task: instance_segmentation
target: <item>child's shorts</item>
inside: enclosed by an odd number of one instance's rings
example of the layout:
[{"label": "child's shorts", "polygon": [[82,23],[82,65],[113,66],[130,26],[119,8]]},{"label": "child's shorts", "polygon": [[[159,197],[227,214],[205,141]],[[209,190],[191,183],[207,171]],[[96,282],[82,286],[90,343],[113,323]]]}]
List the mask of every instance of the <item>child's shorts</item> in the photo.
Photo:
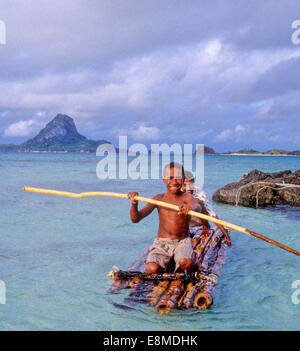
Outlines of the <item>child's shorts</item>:
[{"label": "child's shorts", "polygon": [[179,267],[179,261],[182,259],[194,259],[194,253],[192,244],[191,240],[188,236],[187,238],[180,240],[175,239],[175,240],[167,238],[156,238],[153,244],[150,248],[150,252],[145,262],[146,263],[154,262],[160,266],[165,269],[173,257],[176,265],[175,272]]}]

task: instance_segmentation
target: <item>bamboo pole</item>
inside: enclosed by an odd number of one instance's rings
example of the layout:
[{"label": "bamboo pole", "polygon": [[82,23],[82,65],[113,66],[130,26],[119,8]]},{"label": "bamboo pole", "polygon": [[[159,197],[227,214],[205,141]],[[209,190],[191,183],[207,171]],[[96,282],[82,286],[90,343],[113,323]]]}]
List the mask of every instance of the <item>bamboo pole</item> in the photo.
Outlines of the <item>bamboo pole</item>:
[{"label": "bamboo pole", "polygon": [[[188,214],[193,216],[213,222],[220,225],[228,227],[232,229],[260,239],[265,241],[293,254],[300,256],[300,252],[283,244],[278,242],[263,235],[252,231],[246,228],[218,219],[209,216],[195,211],[189,211]],[[24,187],[23,190],[38,193],[42,193],[70,197],[80,199],[78,198],[97,196],[104,196],[122,198],[128,198],[127,194],[123,194],[111,192],[87,192],[76,194],[78,193],[67,192],[45,189],[41,189],[30,187]],[[164,202],[152,199],[150,199],[138,196],[135,196],[134,199],[140,201],[167,208],[177,211],[179,211],[179,206]]]}]

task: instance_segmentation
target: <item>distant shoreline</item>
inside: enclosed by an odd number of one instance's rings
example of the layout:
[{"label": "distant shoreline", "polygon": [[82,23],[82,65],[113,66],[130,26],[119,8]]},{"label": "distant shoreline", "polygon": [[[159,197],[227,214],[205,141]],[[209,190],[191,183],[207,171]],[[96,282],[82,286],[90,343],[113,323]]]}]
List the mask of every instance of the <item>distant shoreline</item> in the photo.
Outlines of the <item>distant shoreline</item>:
[{"label": "distant shoreline", "polygon": [[262,153],[254,154],[235,153],[221,154],[218,155],[227,156],[263,156],[270,157],[279,156],[284,157],[286,156],[291,157],[289,156],[294,157],[300,156],[300,155],[283,154],[266,154]]},{"label": "distant shoreline", "polygon": [[[0,150],[0,154],[79,154],[83,155],[86,154],[90,155],[95,154],[95,152],[83,151],[39,151],[35,150],[31,151],[4,151]],[[208,156],[249,156],[253,157],[254,156],[275,157],[300,157],[300,155],[282,154],[268,154],[260,153],[256,154],[234,153],[206,153],[203,155]],[[135,157],[135,155],[129,155],[128,153],[128,157]],[[118,150],[115,154],[119,154]],[[150,155],[146,153],[145,153],[144,155]],[[196,155],[194,154],[188,154],[191,155]]]}]

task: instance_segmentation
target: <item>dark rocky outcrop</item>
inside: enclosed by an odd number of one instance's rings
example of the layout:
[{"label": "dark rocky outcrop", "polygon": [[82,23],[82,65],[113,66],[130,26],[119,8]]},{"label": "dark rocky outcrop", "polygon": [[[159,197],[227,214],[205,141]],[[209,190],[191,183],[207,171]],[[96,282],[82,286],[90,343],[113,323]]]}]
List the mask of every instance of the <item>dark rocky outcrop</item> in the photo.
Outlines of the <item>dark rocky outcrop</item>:
[{"label": "dark rocky outcrop", "polygon": [[103,140],[91,140],[80,134],[78,132],[73,119],[65,114],[58,114],[55,118],[48,123],[35,137],[19,145],[0,145],[0,151],[5,152],[30,152],[35,151],[58,152],[95,152],[98,146],[101,144],[110,142]]},{"label": "dark rocky outcrop", "polygon": [[[236,205],[236,204],[248,207],[264,206],[284,204],[294,206],[300,206],[300,170],[293,173],[289,170],[271,173],[265,173],[256,169],[249,172],[251,173],[244,174],[239,182],[230,183],[219,189],[213,194],[213,201]],[[299,187],[294,187],[291,185],[299,185]]]}]

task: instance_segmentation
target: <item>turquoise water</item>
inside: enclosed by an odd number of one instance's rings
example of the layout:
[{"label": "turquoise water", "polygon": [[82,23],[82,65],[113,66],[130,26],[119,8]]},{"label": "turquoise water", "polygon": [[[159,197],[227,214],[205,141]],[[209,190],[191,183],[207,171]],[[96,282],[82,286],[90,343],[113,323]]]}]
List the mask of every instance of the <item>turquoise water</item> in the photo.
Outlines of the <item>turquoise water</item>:
[{"label": "turquoise water", "polygon": [[[138,224],[131,224],[129,217],[129,202],[123,199],[101,198],[86,198],[79,200],[54,196],[22,192],[23,185],[77,192],[90,191],[111,191],[125,193],[135,190],[147,198],[165,190],[160,180],[149,181],[141,180],[137,181],[121,180],[99,181],[95,171],[98,160],[94,155],[68,154],[0,154],[0,279],[6,283],[6,305],[0,305],[0,330],[271,330],[300,330],[300,305],[293,304],[291,298],[293,291],[291,285],[294,280],[300,280],[300,258],[254,238],[235,232],[231,234],[233,246],[228,253],[216,291],[214,304],[209,311],[175,311],[168,315],[158,315],[153,308],[142,304],[120,308],[115,304],[125,304],[123,299],[128,294],[106,295],[112,281],[106,275],[115,264],[122,269],[127,268],[135,259],[154,239],[157,227],[157,217],[155,213]],[[214,203],[214,207],[221,218],[261,233],[292,247],[300,249],[300,208],[249,209]],[[269,172],[287,169],[300,169],[300,157],[259,157],[205,156],[205,189],[210,197],[215,190],[226,183],[239,180],[242,174],[255,168]]]}]

